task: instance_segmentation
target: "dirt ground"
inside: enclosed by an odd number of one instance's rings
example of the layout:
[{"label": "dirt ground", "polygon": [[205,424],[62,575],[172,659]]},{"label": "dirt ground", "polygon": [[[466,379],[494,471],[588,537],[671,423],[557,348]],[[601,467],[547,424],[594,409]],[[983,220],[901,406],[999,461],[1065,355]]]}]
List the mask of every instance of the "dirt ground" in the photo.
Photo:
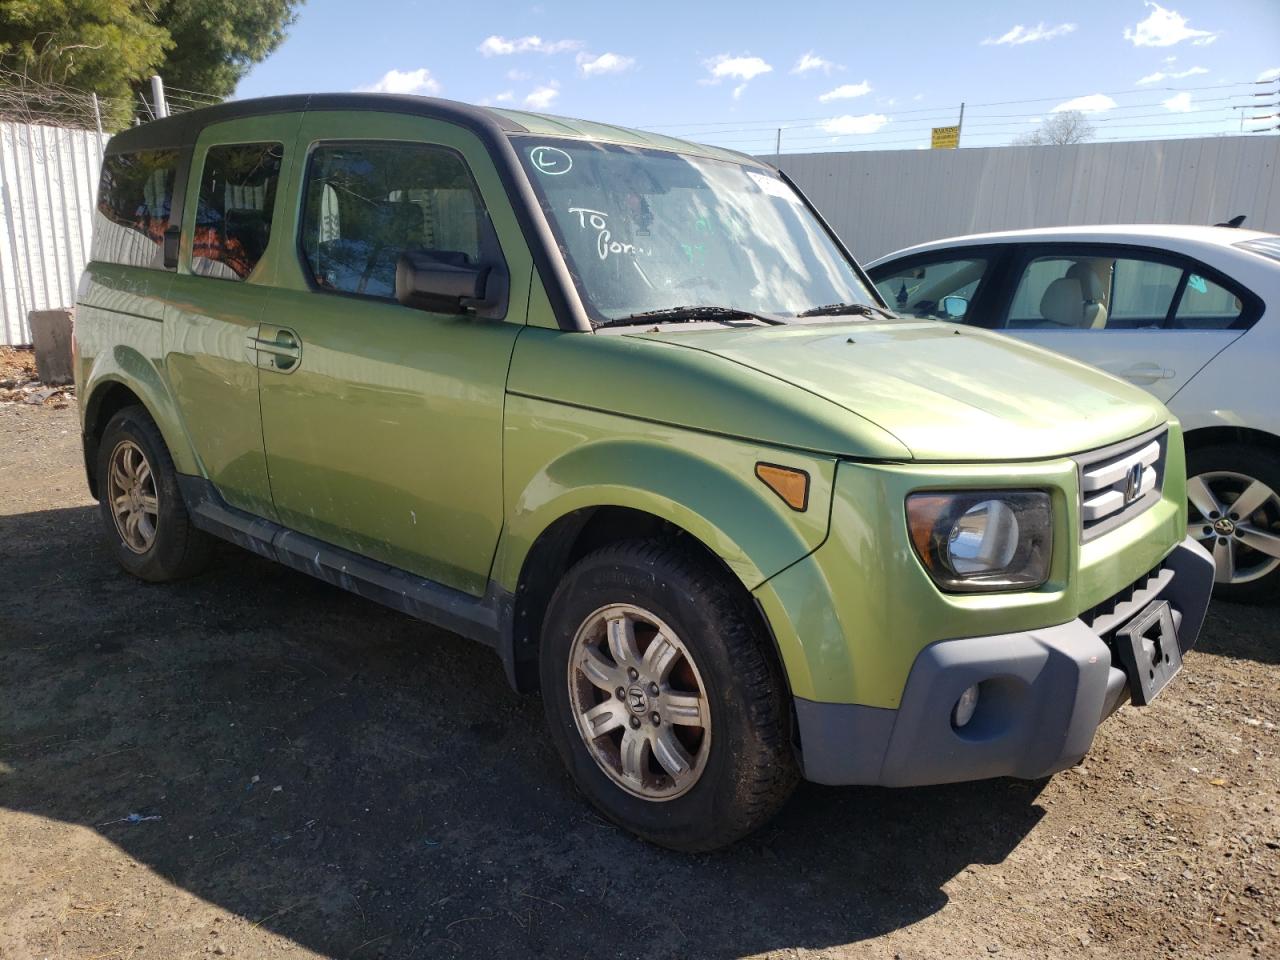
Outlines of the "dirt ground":
[{"label": "dirt ground", "polygon": [[1179,677],[1150,709],[1125,708],[1103,727],[1085,764],[1043,783],[1000,781],[907,791],[803,786],[775,823],[723,854],[689,857],[651,848],[599,820],[574,791],[543,733],[540,702],[510,693],[492,652],[227,546],[207,575],[176,586],[145,586],[120,572],[103,549],[99,521],[82,476],[74,399],[63,404],[0,403],[0,956],[6,960],[226,957],[439,958],[992,957],[1277,957],[1280,946],[1280,608],[1213,607],[1201,642]]}]

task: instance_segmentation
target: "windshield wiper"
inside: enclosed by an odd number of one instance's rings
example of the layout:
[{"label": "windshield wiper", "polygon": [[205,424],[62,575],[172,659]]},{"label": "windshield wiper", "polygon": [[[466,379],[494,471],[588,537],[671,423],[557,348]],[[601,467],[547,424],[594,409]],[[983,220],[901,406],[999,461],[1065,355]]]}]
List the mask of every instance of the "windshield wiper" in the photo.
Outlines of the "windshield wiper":
[{"label": "windshield wiper", "polygon": [[875,316],[881,316],[890,319],[900,319],[899,315],[885,309],[868,304],[839,302],[815,307],[801,312],[795,315],[799,318],[853,314],[870,317]]},{"label": "windshield wiper", "polygon": [[752,319],[768,325],[784,325],[788,322],[783,318],[772,314],[755,312],[737,308],[712,305],[687,305],[635,313],[596,324],[597,328],[628,325],[638,325],[653,322],[695,322],[701,320],[717,320]]}]

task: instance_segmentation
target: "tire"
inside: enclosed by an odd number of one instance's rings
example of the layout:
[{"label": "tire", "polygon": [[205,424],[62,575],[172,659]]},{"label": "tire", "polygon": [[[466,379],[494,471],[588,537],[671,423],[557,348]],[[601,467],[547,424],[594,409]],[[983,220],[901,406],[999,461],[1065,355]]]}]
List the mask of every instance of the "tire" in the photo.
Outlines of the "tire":
[{"label": "tire", "polygon": [[[131,406],[118,411],[107,424],[99,444],[97,470],[100,514],[111,550],[124,570],[147,582],[169,582],[196,575],[207,566],[213,538],[192,525],[179,489],[171,456],[156,425],[142,406]],[[123,497],[125,513],[116,512]],[[143,518],[131,525],[131,516]],[[120,469],[113,475],[113,465]]]},{"label": "tire", "polygon": [[[601,813],[618,825],[657,845],[690,853],[722,848],[761,826],[783,806],[799,778],[791,741],[791,710],[784,677],[759,618],[742,588],[710,561],[668,541],[646,540],[612,544],[586,556],[568,571],[552,597],[544,625],[540,655],[541,688],[551,737],[577,786]],[[578,720],[592,701],[591,713],[601,716],[600,735],[589,741],[587,720]],[[570,660],[582,665],[590,655],[594,681]],[[617,656],[631,636],[632,656]],[[643,739],[649,744],[634,751],[625,746]],[[672,773],[684,762],[688,772]]]},{"label": "tire", "polygon": [[[1274,602],[1280,595],[1280,455],[1269,449],[1241,444],[1224,444],[1190,450],[1188,458],[1189,533],[1213,554],[1217,568],[1214,596],[1223,600],[1252,603]],[[1243,517],[1231,508],[1248,491],[1252,511]],[[1224,562],[1230,554],[1230,567]]]}]

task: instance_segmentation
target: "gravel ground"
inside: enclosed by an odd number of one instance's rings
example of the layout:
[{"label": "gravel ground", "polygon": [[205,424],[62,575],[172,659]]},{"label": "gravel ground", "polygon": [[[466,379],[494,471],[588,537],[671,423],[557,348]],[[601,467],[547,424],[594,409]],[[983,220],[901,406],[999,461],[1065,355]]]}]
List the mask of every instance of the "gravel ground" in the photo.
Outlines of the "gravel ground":
[{"label": "gravel ground", "polygon": [[1213,605],[1199,648],[1152,708],[1125,708],[1104,726],[1086,763],[1045,782],[1000,781],[905,791],[803,786],[776,822],[720,855],[683,856],[652,848],[600,821],[574,792],[543,733],[540,702],[510,693],[492,652],[226,546],[209,574],[179,585],[147,586],[120,573],[102,547],[98,516],[84,486],[74,400],[63,405],[0,404],[0,958],[383,957],[701,958],[706,957],[1247,957],[1280,955],[1280,617],[1277,609]]}]

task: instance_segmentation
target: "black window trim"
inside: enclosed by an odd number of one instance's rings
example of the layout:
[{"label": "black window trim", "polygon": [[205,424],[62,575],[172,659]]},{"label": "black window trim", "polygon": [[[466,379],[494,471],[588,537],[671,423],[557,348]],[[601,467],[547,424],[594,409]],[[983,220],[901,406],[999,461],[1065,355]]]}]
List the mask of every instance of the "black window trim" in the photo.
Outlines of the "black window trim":
[{"label": "black window trim", "polygon": [[[465,155],[455,147],[421,139],[364,137],[350,138],[338,137],[317,139],[308,144],[297,196],[297,211],[294,249],[300,271],[309,291],[326,295],[401,307],[394,296],[384,297],[323,287],[317,283],[305,251],[303,234],[307,198],[315,156],[319,148],[386,144],[433,149],[454,155],[460,162],[463,170],[484,210],[485,219],[489,221],[490,240],[496,249],[499,261],[493,266],[500,269],[503,276],[504,295],[501,303],[483,313],[483,319],[506,321],[510,308],[510,271],[502,241],[492,223],[488,205]],[[416,308],[402,307],[409,311]]]},{"label": "black window trim", "polygon": [[[277,177],[276,195],[271,213],[271,224],[275,221],[287,181],[286,159],[290,146],[284,139],[267,140],[239,140],[209,143],[203,149],[197,178],[194,182],[196,203],[190,234],[186,237],[188,254],[187,259],[187,275],[195,278],[230,282],[247,283],[257,270],[260,263],[270,249],[274,234],[270,234],[262,255],[247,275],[233,281],[229,278],[197,273],[193,269],[195,241],[194,233],[198,224],[201,187],[210,151],[221,148],[266,145],[278,145],[281,152],[281,169]],[[188,169],[188,175],[195,172],[195,148],[194,144],[186,150],[184,161]],[[170,232],[175,229],[171,214]],[[181,231],[181,210],[177,228]],[[185,189],[182,197],[185,204]]]},{"label": "black window trim", "polygon": [[993,312],[999,325],[992,329],[1013,333],[1023,328],[1007,327],[1007,313],[1020,280],[1030,262],[1037,259],[1110,256],[1116,259],[1142,259],[1164,264],[1182,271],[1175,293],[1159,327],[1139,328],[1104,328],[1100,331],[1084,329],[1062,328],[1063,332],[1104,333],[1110,330],[1117,332],[1131,332],[1142,329],[1179,330],[1172,326],[1189,274],[1193,273],[1210,280],[1241,300],[1242,308],[1240,316],[1228,326],[1217,328],[1192,328],[1188,329],[1246,331],[1252,327],[1262,315],[1265,306],[1261,297],[1215,268],[1188,254],[1135,243],[1117,242],[1077,241],[1069,240],[1041,240],[1009,243],[1011,255],[1003,286]]}]

